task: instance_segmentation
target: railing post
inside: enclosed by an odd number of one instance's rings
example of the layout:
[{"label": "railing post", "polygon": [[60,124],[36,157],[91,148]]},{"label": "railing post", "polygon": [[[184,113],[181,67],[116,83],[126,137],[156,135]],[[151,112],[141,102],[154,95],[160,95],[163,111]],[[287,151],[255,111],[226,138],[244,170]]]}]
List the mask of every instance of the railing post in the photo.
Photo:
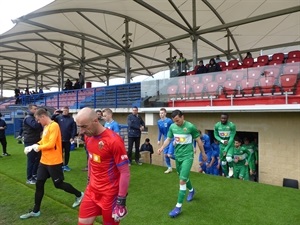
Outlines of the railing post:
[{"label": "railing post", "polygon": [[233,95],[230,95],[231,102],[231,106],[233,106]]},{"label": "railing post", "polygon": [[288,104],[288,92],[286,90],[285,95],[285,104]]}]

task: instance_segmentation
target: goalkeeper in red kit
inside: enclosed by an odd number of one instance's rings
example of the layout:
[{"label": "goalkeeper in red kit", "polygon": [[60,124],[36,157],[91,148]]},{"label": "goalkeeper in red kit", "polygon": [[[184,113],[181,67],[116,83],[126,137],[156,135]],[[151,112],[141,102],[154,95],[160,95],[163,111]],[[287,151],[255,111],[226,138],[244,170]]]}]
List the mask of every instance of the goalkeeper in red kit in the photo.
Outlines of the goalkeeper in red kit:
[{"label": "goalkeeper in red kit", "polygon": [[118,134],[113,131],[102,126],[99,122],[96,112],[90,108],[83,108],[78,113],[75,119],[81,134],[85,135],[85,142],[88,153],[88,171],[89,181],[85,191],[85,193],[80,206],[79,213],[78,225],[92,225],[97,216],[103,215],[103,225],[118,225],[120,220],[124,218],[127,214],[126,201],[127,192],[130,178],[129,163],[127,154],[123,140]]}]

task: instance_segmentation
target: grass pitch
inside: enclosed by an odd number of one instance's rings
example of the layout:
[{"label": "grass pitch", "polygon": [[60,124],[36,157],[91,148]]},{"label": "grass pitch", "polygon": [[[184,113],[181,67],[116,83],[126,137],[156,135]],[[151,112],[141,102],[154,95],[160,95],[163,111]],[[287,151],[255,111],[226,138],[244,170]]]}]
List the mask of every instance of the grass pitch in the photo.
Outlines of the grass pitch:
[{"label": "grass pitch", "polygon": [[[177,173],[164,174],[165,167],[144,164],[140,167],[134,164],[131,168],[131,178],[127,204],[129,214],[120,224],[125,225],[217,225],[249,225],[299,225],[300,217],[300,194],[299,190],[255,183],[200,174],[192,172],[190,178],[196,191],[195,199],[191,202],[183,202],[182,212],[177,218],[173,219],[168,216],[169,211],[175,206],[179,187]],[[35,185],[26,185],[26,157],[23,151],[24,147],[11,136],[7,136],[8,151],[12,156],[0,158],[0,224],[7,225],[49,225],[77,225],[78,208],[74,209],[71,206],[74,200],[74,196],[54,188],[51,180],[46,181],[45,194],[41,208],[41,216],[37,218],[32,218],[20,221],[19,216],[33,207]],[[86,166],[86,156],[83,148],[79,148],[71,152],[70,163],[71,171],[65,173],[65,180],[80,190],[84,190],[87,179],[87,173],[80,170]],[[98,218],[96,224],[101,224],[101,218]]]}]

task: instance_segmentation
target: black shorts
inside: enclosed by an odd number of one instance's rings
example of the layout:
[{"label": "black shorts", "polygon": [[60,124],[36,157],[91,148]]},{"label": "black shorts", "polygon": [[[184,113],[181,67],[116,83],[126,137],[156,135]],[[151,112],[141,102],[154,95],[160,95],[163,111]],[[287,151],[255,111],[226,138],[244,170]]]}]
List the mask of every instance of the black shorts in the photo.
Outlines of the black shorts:
[{"label": "black shorts", "polygon": [[63,164],[51,165],[47,165],[40,163],[38,168],[37,175],[37,180],[46,180],[51,177],[53,181],[54,182],[63,181],[64,179],[63,169],[62,168]]}]

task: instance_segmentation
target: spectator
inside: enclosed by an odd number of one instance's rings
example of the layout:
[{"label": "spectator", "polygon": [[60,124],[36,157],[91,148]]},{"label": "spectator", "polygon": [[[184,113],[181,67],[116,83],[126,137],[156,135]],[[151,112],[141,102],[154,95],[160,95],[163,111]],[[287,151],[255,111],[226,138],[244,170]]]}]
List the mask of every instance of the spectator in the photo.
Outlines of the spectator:
[{"label": "spectator", "polygon": [[[26,116],[23,121],[23,126],[24,146],[26,147],[30,146],[40,141],[43,128],[40,123],[37,122],[34,117],[34,113],[37,111],[38,107],[34,104],[30,104],[28,108],[28,112]],[[41,156],[41,152],[38,152],[32,151],[27,154],[27,179],[26,183],[29,184],[36,184],[37,172]]]},{"label": "spectator", "polygon": [[139,161],[139,148],[140,144],[141,132],[144,130],[145,124],[143,120],[138,114],[138,109],[135,105],[132,109],[132,114],[128,115],[127,119],[128,129],[128,158],[130,162],[131,165],[132,161],[132,154],[133,144],[135,144],[135,160],[136,164],[141,165],[143,164]]},{"label": "spectator", "polygon": [[150,163],[152,163],[152,162],[153,146],[151,145],[150,140],[149,138],[146,138],[144,143],[142,144],[140,148],[140,152],[141,152],[145,151],[150,152]]},{"label": "spectator", "polygon": [[60,110],[55,111],[53,117],[52,115],[52,120],[53,120],[58,123],[61,131],[62,139],[62,147],[64,154],[64,158],[63,171],[67,171],[68,173],[72,169],[68,166],[70,157],[71,143],[73,142],[77,132],[77,127],[75,122],[72,116],[70,116],[69,111],[69,107],[65,106],[62,110],[62,114],[60,114]]},{"label": "spectator", "polygon": [[15,94],[15,104],[20,104],[21,103],[20,94],[20,89],[18,87],[14,90]]},{"label": "spectator", "polygon": [[67,81],[65,83],[65,89],[63,90],[72,90],[73,84],[70,80],[71,79],[67,79]]},{"label": "spectator", "polygon": [[215,61],[216,63],[223,62],[220,58],[219,54],[218,56],[217,54]]},{"label": "spectator", "polygon": [[80,71],[79,73],[78,76],[79,74],[79,79],[80,89],[84,88],[84,81],[85,83],[84,78],[83,73],[82,75]]},{"label": "spectator", "polygon": [[252,58],[253,58],[251,52],[247,52],[245,58],[243,59]]},{"label": "spectator", "polygon": [[74,84],[73,89],[80,89],[80,86],[79,79],[76,79],[75,83]]},{"label": "spectator", "polygon": [[203,64],[203,60],[201,60],[200,59],[199,64],[196,71],[195,70],[196,74],[208,73],[207,72],[207,67]]},{"label": "spectator", "polygon": [[43,94],[43,90],[41,86],[39,89],[39,94]]},{"label": "spectator", "polygon": [[184,55],[181,53],[179,53],[179,58],[176,63],[178,72],[178,76],[183,76],[187,74],[187,70],[189,66],[186,58],[182,56]]},{"label": "spectator", "polygon": [[214,58],[211,58],[209,62],[207,73],[208,71],[208,73],[212,72],[216,72],[221,71],[221,68],[218,63],[217,64]]},{"label": "spectator", "polygon": [[11,155],[7,153],[7,143],[5,131],[7,127],[7,125],[5,121],[1,118],[2,116],[1,112],[0,114],[0,142],[2,146],[2,151],[3,151],[2,155],[5,156],[9,156]]}]

